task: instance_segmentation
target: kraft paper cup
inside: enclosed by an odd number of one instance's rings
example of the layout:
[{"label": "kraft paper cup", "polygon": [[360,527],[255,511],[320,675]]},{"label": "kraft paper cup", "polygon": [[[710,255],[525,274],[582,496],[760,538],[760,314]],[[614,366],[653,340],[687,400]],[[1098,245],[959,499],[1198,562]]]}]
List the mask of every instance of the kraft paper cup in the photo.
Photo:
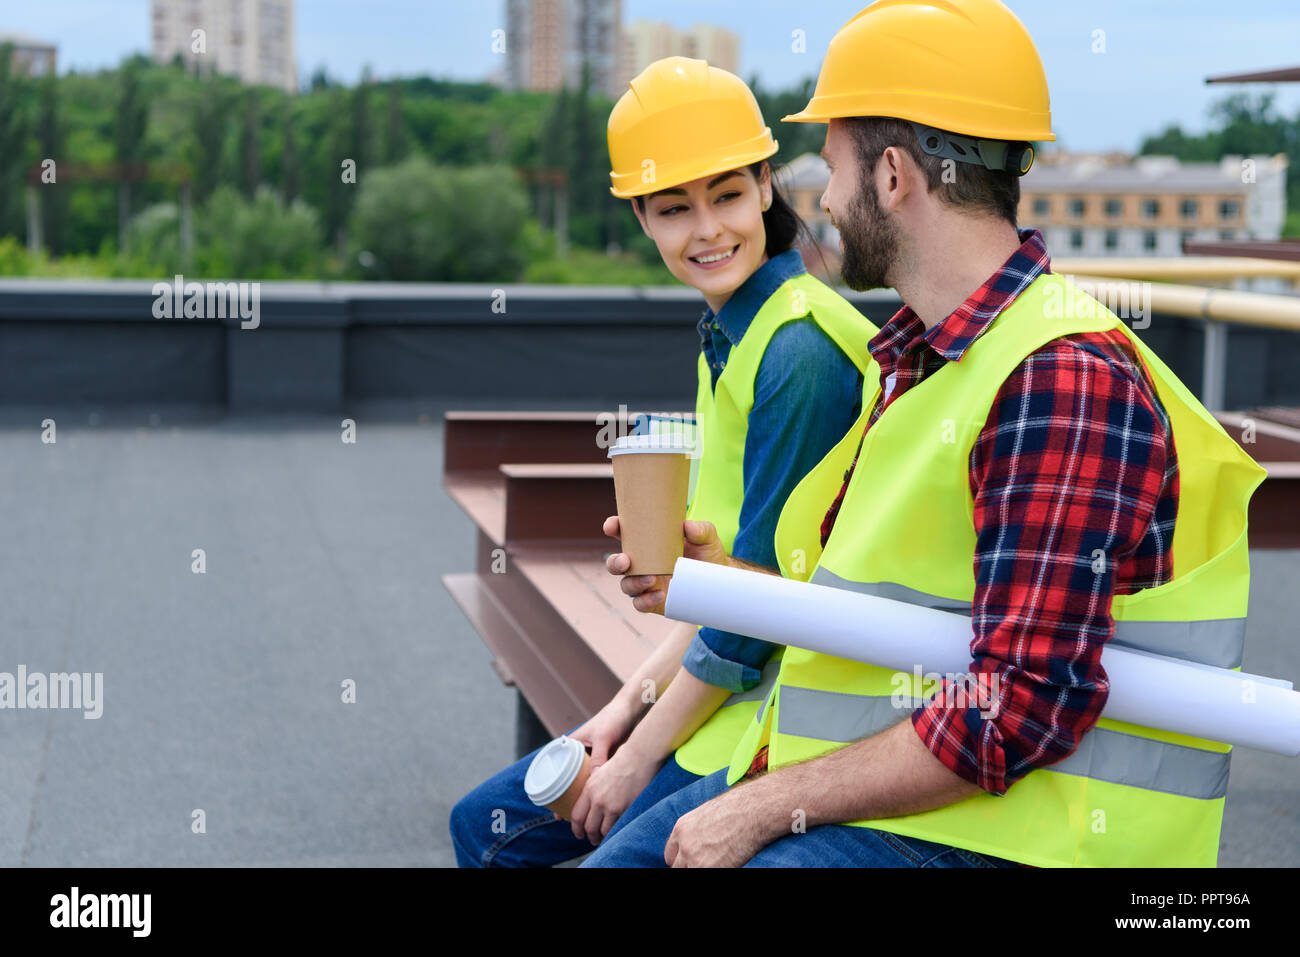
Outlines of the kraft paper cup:
[{"label": "kraft paper cup", "polygon": [[695,448],[681,436],[671,435],[636,435],[620,438],[608,453],[613,466],[622,551],[631,558],[627,575],[670,575],[683,552],[682,524],[686,517],[691,458]]},{"label": "kraft paper cup", "polygon": [[580,741],[563,735],[544,746],[534,758],[526,771],[524,787],[531,801],[536,805],[545,807],[567,820],[590,774],[591,758]]}]

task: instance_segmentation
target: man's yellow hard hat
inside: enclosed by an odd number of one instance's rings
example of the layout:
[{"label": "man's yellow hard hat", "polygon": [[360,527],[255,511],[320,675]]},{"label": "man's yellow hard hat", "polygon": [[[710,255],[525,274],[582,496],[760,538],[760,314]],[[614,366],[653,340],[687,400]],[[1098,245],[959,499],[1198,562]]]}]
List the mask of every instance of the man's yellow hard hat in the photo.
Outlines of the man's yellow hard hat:
[{"label": "man's yellow hard hat", "polygon": [[702,60],[674,56],[653,62],[632,81],[609,115],[607,135],[611,164],[611,194],[622,199],[645,195],[703,177],[752,164],[773,155],[779,149],[749,87],[739,78]]},{"label": "man's yellow hard hat", "polygon": [[812,99],[802,112],[782,118],[788,122],[826,123],[832,118],[867,116],[895,117],[937,129],[984,139],[1019,141],[1052,141],[1049,94],[1043,65],[1030,35],[1016,16],[999,0],[879,0],[858,13],[832,38]]}]

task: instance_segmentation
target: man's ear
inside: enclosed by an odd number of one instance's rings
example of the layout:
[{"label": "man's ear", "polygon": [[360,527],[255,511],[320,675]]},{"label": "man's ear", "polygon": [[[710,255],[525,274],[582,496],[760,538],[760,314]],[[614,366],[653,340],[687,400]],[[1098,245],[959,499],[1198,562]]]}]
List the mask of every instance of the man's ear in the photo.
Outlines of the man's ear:
[{"label": "man's ear", "polygon": [[877,165],[876,175],[882,209],[894,211],[911,190],[915,188],[920,170],[911,157],[903,150],[895,146],[885,148]]}]

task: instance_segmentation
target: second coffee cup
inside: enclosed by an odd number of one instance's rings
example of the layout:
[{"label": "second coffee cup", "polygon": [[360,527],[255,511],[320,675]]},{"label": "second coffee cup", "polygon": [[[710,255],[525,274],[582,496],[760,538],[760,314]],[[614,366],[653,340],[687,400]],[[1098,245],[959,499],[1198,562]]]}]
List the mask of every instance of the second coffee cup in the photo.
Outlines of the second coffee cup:
[{"label": "second coffee cup", "polygon": [[568,820],[591,772],[591,758],[581,741],[563,735],[542,747],[530,764],[525,775],[524,787],[531,801],[556,813],[559,817]]}]

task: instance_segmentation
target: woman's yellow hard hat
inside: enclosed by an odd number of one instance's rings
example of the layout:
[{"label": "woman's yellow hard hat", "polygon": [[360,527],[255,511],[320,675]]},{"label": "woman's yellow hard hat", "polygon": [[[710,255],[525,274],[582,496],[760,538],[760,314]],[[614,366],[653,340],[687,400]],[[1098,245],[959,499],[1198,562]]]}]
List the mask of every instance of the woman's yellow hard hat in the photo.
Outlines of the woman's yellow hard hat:
[{"label": "woman's yellow hard hat", "polygon": [[703,177],[752,164],[773,155],[779,149],[749,87],[739,78],[702,60],[674,56],[653,62],[632,81],[609,115],[607,135],[611,164],[611,194],[622,199],[645,195]]},{"label": "woman's yellow hard hat", "polygon": [[1028,31],[1014,14],[998,0],[879,0],[857,14],[832,39],[811,101],[802,112],[784,117],[784,121],[826,123],[832,118],[864,116],[894,117],[977,138],[1019,141],[1052,141],[1049,94],[1043,65]]}]

